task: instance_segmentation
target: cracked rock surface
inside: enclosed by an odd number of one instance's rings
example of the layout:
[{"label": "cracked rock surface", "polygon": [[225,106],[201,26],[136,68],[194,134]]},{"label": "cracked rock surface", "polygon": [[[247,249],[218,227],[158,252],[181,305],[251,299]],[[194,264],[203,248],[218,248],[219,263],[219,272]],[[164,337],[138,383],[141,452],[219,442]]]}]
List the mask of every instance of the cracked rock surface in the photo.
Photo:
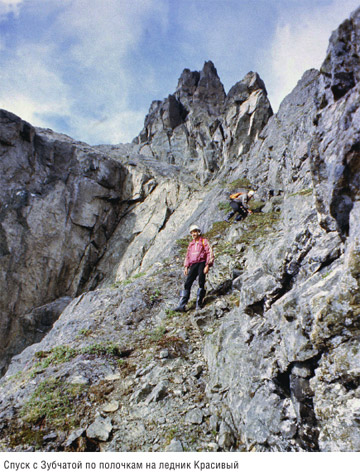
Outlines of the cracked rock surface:
[{"label": "cracked rock surface", "polygon": [[[175,94],[152,104],[142,131],[132,144],[89,146],[52,131],[36,129],[5,110],[0,113],[1,159],[5,172],[0,178],[0,285],[1,367],[4,374],[0,381],[0,449],[4,451],[360,451],[359,287],[360,283],[360,67],[358,63],[360,8],[332,36],[322,69],[307,71],[273,116],[262,80],[252,71],[226,95],[211,61],[199,72],[183,71]],[[216,261],[207,278],[204,308],[195,311],[196,282],[185,313],[174,312],[183,283],[182,264],[189,239],[187,230],[193,222],[199,225],[213,246]],[[253,213],[241,222],[226,222],[228,194],[252,189],[257,192],[250,203]]]}]

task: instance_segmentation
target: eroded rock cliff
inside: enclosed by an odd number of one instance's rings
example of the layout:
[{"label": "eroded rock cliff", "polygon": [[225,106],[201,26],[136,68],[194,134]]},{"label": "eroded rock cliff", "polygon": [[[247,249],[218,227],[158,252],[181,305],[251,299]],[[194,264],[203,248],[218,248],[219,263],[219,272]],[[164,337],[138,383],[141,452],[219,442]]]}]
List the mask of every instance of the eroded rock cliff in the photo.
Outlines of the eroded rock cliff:
[{"label": "eroded rock cliff", "polygon": [[[333,33],[322,69],[306,71],[293,92],[283,100],[278,113],[273,116],[263,83],[256,73],[250,73],[226,94],[212,62],[206,62],[201,72],[183,71],[175,94],[152,104],[142,131],[132,144],[90,147],[49,131],[37,130],[9,113],[2,112],[1,148],[4,171],[1,190],[2,336],[4,343],[3,366],[16,353],[2,379],[0,405],[1,449],[144,451],[360,451],[359,287],[360,283],[359,223],[360,157],[359,9]],[[181,268],[190,223],[198,222],[213,245],[217,261],[208,278],[204,309],[195,312],[193,299],[184,315],[172,311],[182,284]],[[252,207],[254,213],[243,222],[225,223],[227,197],[232,189],[256,189]],[[37,328],[50,307],[55,309],[41,330]],[[29,321],[36,331],[29,334]]]}]

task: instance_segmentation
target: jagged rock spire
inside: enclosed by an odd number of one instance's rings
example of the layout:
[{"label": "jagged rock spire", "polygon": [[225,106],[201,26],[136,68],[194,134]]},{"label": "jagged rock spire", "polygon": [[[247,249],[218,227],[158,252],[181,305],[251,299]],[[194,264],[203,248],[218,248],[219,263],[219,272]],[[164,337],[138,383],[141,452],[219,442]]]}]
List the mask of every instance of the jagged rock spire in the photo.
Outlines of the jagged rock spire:
[{"label": "jagged rock spire", "polygon": [[230,90],[227,96],[216,69],[212,61],[205,61],[202,71],[191,71],[185,68],[179,79],[176,92],[163,101],[153,103],[145,120],[144,129],[134,141],[139,144],[142,153],[180,165],[184,165],[194,171],[202,183],[213,178],[227,160],[237,160],[239,156],[247,151],[272,114],[272,110],[268,100],[265,85],[257,73],[250,72]]},{"label": "jagged rock spire", "polygon": [[216,69],[212,61],[206,61],[201,72],[191,72],[187,69],[184,70],[179,80],[176,92],[176,96],[186,107],[190,107],[195,104],[202,108],[207,108],[209,114],[219,114],[226,96],[224,88],[221,82]]},{"label": "jagged rock spire", "polygon": [[219,77],[216,69],[212,61],[208,61],[204,63],[203,69],[200,72],[196,71],[191,72],[188,68],[184,70],[179,79],[175,95],[180,100],[185,103],[191,98],[191,100],[201,103],[210,103],[216,105],[222,104],[225,98],[225,91]]},{"label": "jagged rock spire", "polygon": [[322,65],[321,70],[329,83],[334,99],[337,100],[346,94],[360,79],[360,63],[359,59],[360,41],[360,6],[350,18],[344,21],[331,35],[326,59]]},{"label": "jagged rock spire", "polygon": [[[152,104],[140,143],[91,147],[50,131],[36,129],[8,112],[0,112],[0,159],[4,173],[0,175],[0,349],[12,355],[31,340],[36,343],[14,357],[1,384],[0,411],[0,450],[5,451],[259,451],[297,452],[312,451],[360,451],[359,404],[360,378],[359,360],[360,230],[360,94],[358,56],[359,11],[335,33],[323,71],[309,70],[282,103],[278,113],[267,121],[269,108],[264,85],[256,73],[250,73],[233,87],[225,100],[222,113],[214,116],[208,106],[213,102],[208,90],[198,103],[202,84],[218,84],[211,63],[200,73],[183,72],[179,93]],[[190,310],[184,319],[165,311],[174,307],[182,281],[181,244],[192,223],[197,223],[212,241],[217,263],[207,277],[208,301],[201,311]],[[256,207],[244,223],[225,224],[224,200],[229,198],[230,188],[245,183],[256,191]],[[49,319],[65,304],[61,297],[70,298],[92,289],[71,301],[53,327]],[[200,187],[194,180],[194,172],[203,179],[208,174],[218,178],[210,187]],[[224,157],[232,162],[220,178],[217,172]],[[163,159],[173,160],[178,166],[167,165]],[[137,152],[152,154],[158,161]],[[59,390],[66,398],[58,400]]]}]

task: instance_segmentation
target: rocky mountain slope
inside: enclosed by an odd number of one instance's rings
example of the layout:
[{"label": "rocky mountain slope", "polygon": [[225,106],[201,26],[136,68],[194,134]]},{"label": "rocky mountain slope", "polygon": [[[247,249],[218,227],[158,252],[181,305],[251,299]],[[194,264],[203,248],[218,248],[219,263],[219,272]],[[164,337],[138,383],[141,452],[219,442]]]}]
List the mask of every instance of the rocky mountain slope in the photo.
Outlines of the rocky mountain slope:
[{"label": "rocky mountain slope", "polygon": [[[0,311],[1,341],[0,420],[2,450],[121,451],[360,451],[359,287],[360,283],[359,200],[360,181],[359,86],[360,8],[331,35],[327,56],[320,71],[308,70],[274,116],[267,98],[265,85],[256,73],[250,73],[226,94],[212,62],[206,62],[201,72],[183,71],[174,94],[152,104],[143,129],[131,145],[90,146],[49,130],[37,129],[7,111],[0,111],[0,144],[2,168],[0,194]],[[182,285],[182,262],[188,239],[188,226],[196,221],[214,246],[216,262],[208,277],[204,309],[196,312],[192,298],[185,314],[172,312]],[[228,194],[233,190],[251,188],[257,191],[252,206],[254,213],[241,223],[225,223]]]}]

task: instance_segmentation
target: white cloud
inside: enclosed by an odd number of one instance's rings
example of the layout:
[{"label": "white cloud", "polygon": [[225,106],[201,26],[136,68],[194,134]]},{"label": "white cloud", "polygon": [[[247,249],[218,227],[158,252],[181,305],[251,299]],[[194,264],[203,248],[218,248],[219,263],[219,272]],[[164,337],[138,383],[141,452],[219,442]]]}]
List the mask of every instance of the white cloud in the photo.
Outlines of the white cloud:
[{"label": "white cloud", "polygon": [[[330,6],[305,8],[301,2],[294,2],[295,8],[278,8],[282,13],[273,41],[262,58],[256,63],[259,46],[263,38],[262,32],[253,26],[264,20],[264,15],[245,10],[239,13],[238,1],[228,2],[236,9],[223,11],[221,4],[205,2],[158,0],[80,0],[0,0],[0,15],[11,13],[18,15],[15,23],[10,21],[15,15],[8,16],[5,30],[0,31],[0,107],[15,113],[35,125],[49,127],[90,143],[110,143],[127,142],[138,134],[151,101],[171,93],[169,77],[179,77],[183,67],[201,69],[204,60],[213,60],[222,80],[223,70],[231,79],[231,86],[242,77],[239,70],[257,70],[264,80],[274,108],[295,85],[307,68],[319,67],[324,58],[330,33],[356,6],[357,0],[334,0]],[[147,41],[155,48],[148,47]]]},{"label": "white cloud", "polygon": [[[57,27],[63,36],[74,39],[67,53],[70,60],[74,62],[78,71],[84,75],[84,82],[76,88],[78,109],[89,110],[89,116],[83,113],[78,114],[76,127],[72,118],[72,124],[80,138],[91,143],[112,143],[127,142],[136,136],[141,130],[146,112],[143,107],[139,108],[133,98],[141,92],[136,90],[139,84],[134,77],[142,69],[140,64],[137,71],[129,69],[131,54],[138,54],[137,49],[143,40],[147,29],[153,26],[152,20],[156,19],[156,23],[162,29],[167,29],[167,2],[163,0],[105,0],[94,2],[83,0],[73,0],[67,9],[60,14],[57,21]],[[145,88],[147,80],[151,82],[153,78],[145,78],[143,84]]]},{"label": "white cloud", "polygon": [[206,0],[183,0],[178,4],[181,11],[178,21],[183,31],[182,37],[177,39],[184,57],[191,64],[184,64],[184,67],[202,68],[204,61],[211,60],[217,69],[220,79],[223,83],[226,90],[242,79],[254,66],[254,59],[259,43],[263,42],[263,36],[259,32],[259,25],[267,21],[266,12],[254,2],[234,0],[218,0],[210,2]]},{"label": "white cloud", "polygon": [[23,0],[0,0],[0,18],[5,16],[11,13],[15,15],[16,17],[19,13],[19,10],[21,5],[23,2]]},{"label": "white cloud", "polygon": [[114,70],[119,68],[118,61],[134,49],[142,39],[145,31],[146,23],[150,16],[156,16],[157,20],[166,26],[166,15],[167,9],[165,0],[135,0],[131,1],[125,0],[106,0],[91,2],[87,0],[73,0],[59,16],[58,21],[59,30],[65,35],[73,37],[75,41],[69,52],[85,67],[92,67],[105,66],[110,69]]},{"label": "white cloud", "polygon": [[7,98],[1,99],[1,104],[3,109],[10,111],[19,116],[24,120],[34,125],[41,127],[47,127],[50,125],[38,118],[39,114],[52,112],[52,107],[49,103],[43,106],[39,105],[39,103],[33,100],[30,95],[17,94],[15,98]]},{"label": "white cloud", "polygon": [[85,129],[82,123],[77,124],[79,137],[81,135],[84,141],[93,144],[110,144],[125,143],[131,140],[140,132],[141,127],[136,126],[144,123],[145,111],[136,112],[129,110],[124,110],[117,113],[115,112],[108,117],[100,120],[95,120],[87,123]]},{"label": "white cloud", "polygon": [[336,29],[359,5],[357,0],[334,0],[330,5],[319,7],[314,6],[310,11],[303,11],[295,8],[283,15],[277,27],[268,60],[266,69],[268,77],[265,81],[271,103],[275,111],[284,97],[291,92],[305,71],[311,68],[319,69],[325,58],[331,32]]},{"label": "white cloud", "polygon": [[48,66],[47,60],[52,53],[49,46],[25,45],[18,49],[12,58],[3,65],[1,72],[1,85],[7,85],[0,88],[0,100],[1,108],[6,109],[37,126],[47,126],[41,120],[41,115],[46,114],[63,116],[70,113],[71,105],[71,98],[66,84],[60,79],[59,75]]},{"label": "white cloud", "polygon": [[[11,111],[36,126],[50,127],[60,132],[70,133],[73,137],[91,143],[108,142],[128,142],[141,130],[146,112],[143,108],[139,108],[130,98],[136,95],[134,88],[138,85],[125,63],[142,40],[147,28],[151,28],[151,19],[156,18],[161,28],[166,29],[167,6],[164,0],[105,0],[88,2],[87,0],[62,0],[62,8],[55,20],[38,38],[35,31],[32,41],[18,41],[21,37],[17,38],[16,44],[3,62],[0,74],[0,107]],[[47,0],[47,14],[58,9],[57,1]],[[41,1],[34,1],[32,14],[38,9],[41,17]],[[61,123],[66,124],[69,130],[60,130],[56,126]]]}]

